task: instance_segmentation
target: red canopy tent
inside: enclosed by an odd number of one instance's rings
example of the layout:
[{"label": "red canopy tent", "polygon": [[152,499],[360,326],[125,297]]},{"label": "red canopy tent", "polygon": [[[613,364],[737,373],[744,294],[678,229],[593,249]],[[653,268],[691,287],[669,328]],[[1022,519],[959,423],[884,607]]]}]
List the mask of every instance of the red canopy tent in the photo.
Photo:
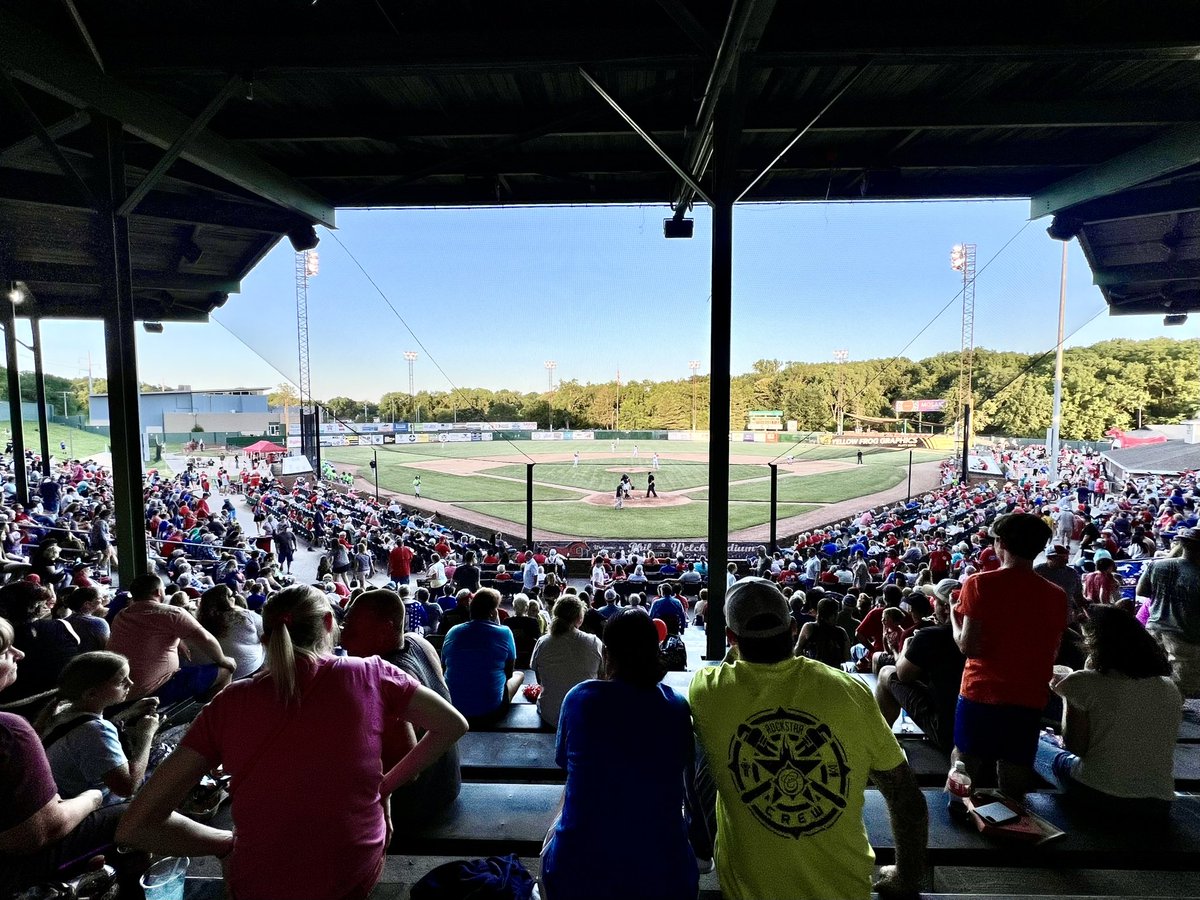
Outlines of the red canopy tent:
[{"label": "red canopy tent", "polygon": [[277,445],[267,440],[262,440],[244,448],[244,452],[251,454],[287,454],[286,448]]}]

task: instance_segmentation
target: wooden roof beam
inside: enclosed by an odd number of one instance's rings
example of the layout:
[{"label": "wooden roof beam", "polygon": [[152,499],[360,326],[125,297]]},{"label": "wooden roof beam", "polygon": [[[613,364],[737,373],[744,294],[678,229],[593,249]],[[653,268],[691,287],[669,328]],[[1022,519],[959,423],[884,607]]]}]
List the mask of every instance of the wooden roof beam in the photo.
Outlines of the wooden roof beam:
[{"label": "wooden roof beam", "polygon": [[1034,219],[1058,213],[1077,205],[1115,194],[1121,191],[1200,163],[1200,123],[1176,127],[1156,140],[1106,161],[1036,192],[1031,198],[1030,217]]},{"label": "wooden roof beam", "polygon": [[[92,60],[63,45],[59,40],[0,7],[0,62],[16,78],[78,108],[93,110],[117,121],[132,134],[166,151],[187,134],[192,120],[154,96],[137,91],[112,78],[98,73]],[[314,222],[335,228],[335,209],[322,197],[307,187],[296,183],[240,147],[205,130],[196,135],[183,150],[180,157],[261,198]]]}]

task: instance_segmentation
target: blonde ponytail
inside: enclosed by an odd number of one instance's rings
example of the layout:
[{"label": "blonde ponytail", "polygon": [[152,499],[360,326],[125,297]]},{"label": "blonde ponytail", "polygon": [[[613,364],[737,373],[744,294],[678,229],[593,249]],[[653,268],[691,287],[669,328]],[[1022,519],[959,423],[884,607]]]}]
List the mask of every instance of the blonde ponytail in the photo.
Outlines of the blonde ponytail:
[{"label": "blonde ponytail", "polygon": [[297,655],[314,660],[332,648],[332,635],[325,630],[324,621],[332,612],[325,595],[310,585],[295,585],[278,592],[267,601],[263,608],[264,640],[266,647],[266,667],[275,683],[278,695],[286,705],[298,700],[299,694],[296,673]]}]

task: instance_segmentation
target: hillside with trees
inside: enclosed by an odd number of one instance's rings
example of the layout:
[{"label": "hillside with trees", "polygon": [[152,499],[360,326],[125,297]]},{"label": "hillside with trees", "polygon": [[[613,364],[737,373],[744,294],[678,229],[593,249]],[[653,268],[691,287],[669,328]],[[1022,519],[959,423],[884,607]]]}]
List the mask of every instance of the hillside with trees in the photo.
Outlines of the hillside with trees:
[{"label": "hillside with trees", "polygon": [[[471,388],[448,392],[386,392],[377,402],[337,396],[324,404],[330,414],[345,421],[416,419],[424,421],[530,420],[547,423],[552,412],[555,428],[615,428],[619,397],[621,430],[692,428],[693,383],[683,380],[588,384],[564,380],[552,394]],[[732,427],[742,428],[751,409],[782,410],[785,420],[795,420],[802,431],[834,429],[839,395],[844,398],[847,428],[853,427],[854,417],[893,418],[893,399],[947,399],[947,414],[927,414],[924,423],[937,429],[953,424],[959,377],[959,352],[947,352],[920,360],[878,359],[833,364],[758,360],[747,373],[732,378]],[[1132,429],[1143,423],[1175,423],[1200,410],[1200,341],[1161,338],[1143,341],[1114,340],[1064,351],[1063,436],[1068,439],[1096,440],[1110,428]],[[1054,356],[977,349],[975,357],[973,426],[976,433],[1034,437],[1043,436],[1051,421]],[[696,428],[708,428],[708,377],[696,377]],[[899,425],[871,424],[889,431]]]}]

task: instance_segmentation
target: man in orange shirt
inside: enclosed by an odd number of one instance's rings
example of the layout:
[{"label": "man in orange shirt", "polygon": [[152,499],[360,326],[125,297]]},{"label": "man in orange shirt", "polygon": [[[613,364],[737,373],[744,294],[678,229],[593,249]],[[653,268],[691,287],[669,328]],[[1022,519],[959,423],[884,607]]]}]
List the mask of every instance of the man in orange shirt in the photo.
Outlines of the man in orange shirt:
[{"label": "man in orange shirt", "polygon": [[966,580],[958,603],[952,609],[951,618],[954,640],[967,658],[955,717],[954,758],[963,760],[973,781],[988,767],[996,767],[1000,790],[1017,798],[1028,788],[1040,730],[1040,717],[1049,697],[1049,683],[1062,635],[1069,622],[1066,592],[1033,572],[1033,562],[1053,535],[1050,527],[1039,517],[1023,512],[998,516],[991,530],[1001,568],[977,574]]}]

